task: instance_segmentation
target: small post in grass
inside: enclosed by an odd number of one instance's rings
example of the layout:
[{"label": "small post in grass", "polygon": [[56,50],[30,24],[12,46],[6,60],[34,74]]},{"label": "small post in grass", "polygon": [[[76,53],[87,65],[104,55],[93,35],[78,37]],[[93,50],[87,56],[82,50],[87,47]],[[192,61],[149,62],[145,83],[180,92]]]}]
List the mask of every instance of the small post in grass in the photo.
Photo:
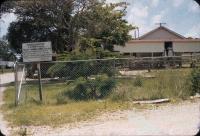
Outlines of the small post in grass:
[{"label": "small post in grass", "polygon": [[18,75],[17,66],[17,62],[16,62],[14,67],[15,73],[15,92],[16,90],[15,95],[15,106],[19,105],[18,104]]},{"label": "small post in grass", "polygon": [[42,89],[41,76],[41,70],[40,63],[41,62],[37,63],[38,73],[38,79],[39,83],[38,81],[39,85],[39,94],[40,99],[41,103],[43,99],[42,93]]}]

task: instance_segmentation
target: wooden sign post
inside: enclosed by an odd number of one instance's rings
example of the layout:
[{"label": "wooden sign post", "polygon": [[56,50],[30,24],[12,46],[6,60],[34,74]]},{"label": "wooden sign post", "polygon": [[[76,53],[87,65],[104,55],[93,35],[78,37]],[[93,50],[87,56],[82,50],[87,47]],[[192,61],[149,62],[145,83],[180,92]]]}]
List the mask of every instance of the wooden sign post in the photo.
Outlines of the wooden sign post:
[{"label": "wooden sign post", "polygon": [[42,89],[41,76],[41,70],[40,63],[37,64],[38,73],[38,77],[39,89],[39,95],[40,101],[43,101]]},{"label": "wooden sign post", "polygon": [[37,42],[33,43],[23,43],[22,46],[23,62],[36,62],[37,64],[38,75],[39,91],[39,96],[41,102],[43,99],[42,91],[42,87],[41,76],[42,78],[41,71],[41,62],[44,61],[52,61],[52,51],[51,42]]}]

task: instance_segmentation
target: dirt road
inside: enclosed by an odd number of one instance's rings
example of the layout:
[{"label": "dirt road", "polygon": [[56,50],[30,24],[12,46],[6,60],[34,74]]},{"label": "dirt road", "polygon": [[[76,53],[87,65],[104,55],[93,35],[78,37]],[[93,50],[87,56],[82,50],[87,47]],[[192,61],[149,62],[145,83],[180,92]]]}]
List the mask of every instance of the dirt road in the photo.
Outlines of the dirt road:
[{"label": "dirt road", "polygon": [[53,129],[49,127],[29,127],[32,131],[31,133],[36,136],[41,136],[45,135],[54,136],[70,136],[75,135],[80,136],[78,135],[95,136],[110,136],[143,135],[192,135],[196,134],[198,130],[197,128],[199,120],[199,110],[200,100],[196,100],[192,102],[188,101],[178,104],[169,104],[153,109],[140,111],[136,110],[125,111],[121,112],[117,112],[103,115],[96,120],[91,122],[79,124],[79,125],[73,128],[66,127],[56,128]]},{"label": "dirt road", "polygon": [[[14,81],[14,74],[12,73],[7,73],[5,74],[1,74],[0,77],[0,107],[3,103],[3,98],[2,100],[3,96],[3,92],[5,89],[5,84],[10,83]],[[9,131],[10,127],[9,129],[8,124],[3,118],[2,111],[0,111],[0,129],[4,134],[9,135]]]}]

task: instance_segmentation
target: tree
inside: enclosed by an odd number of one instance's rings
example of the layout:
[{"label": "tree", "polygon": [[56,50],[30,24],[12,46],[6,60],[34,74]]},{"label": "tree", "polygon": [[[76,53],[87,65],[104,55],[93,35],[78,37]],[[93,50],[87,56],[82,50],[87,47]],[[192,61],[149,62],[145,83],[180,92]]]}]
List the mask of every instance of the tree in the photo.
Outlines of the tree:
[{"label": "tree", "polygon": [[199,5],[200,5],[200,0],[195,0]]},{"label": "tree", "polygon": [[16,3],[15,13],[18,17],[17,21],[12,23],[9,28],[8,33],[8,40],[14,48],[19,50],[18,51],[20,52],[21,46],[23,42],[34,42],[47,41],[51,41],[53,46],[53,50],[57,52],[61,52],[65,49],[69,42],[69,29],[72,11],[73,7],[72,4],[73,0],[53,0],[39,1],[35,1],[31,0],[33,1],[21,1]]},{"label": "tree", "polygon": [[5,61],[14,60],[15,58],[13,52],[11,51],[7,42],[3,40],[0,40],[0,59],[4,60]]},{"label": "tree", "polygon": [[8,35],[8,40],[14,48],[21,52],[21,44],[24,42],[51,41],[53,46],[53,50],[57,52],[62,52],[67,49],[70,50],[80,45],[81,50],[83,49],[92,47],[94,49],[98,49],[96,48],[102,46],[106,49],[112,50],[112,46],[115,44],[122,45],[131,37],[128,34],[129,30],[133,28],[122,18],[125,14],[126,5],[125,3],[113,4],[107,5],[104,0],[49,0],[43,1],[32,0],[28,1],[21,1],[15,2],[15,7],[13,11],[18,17],[17,21],[12,23],[9,28]]},{"label": "tree", "polygon": [[82,25],[81,31],[82,29],[80,43],[81,49],[84,49],[88,47],[88,46],[97,49],[95,48],[103,46],[104,49],[112,50],[113,45],[124,45],[126,41],[127,41],[131,38],[128,34],[131,29],[133,29],[132,25],[128,25],[127,21],[122,18],[125,16],[126,12],[125,13],[127,4],[125,3],[121,3],[115,4],[105,5],[105,3],[97,3],[99,4],[92,5],[89,10],[82,12],[81,19],[80,18]]},{"label": "tree", "polygon": [[[14,5],[15,1],[11,0],[10,1],[2,0],[1,0],[0,7],[0,20],[2,15],[2,14],[10,12],[12,12],[12,8],[13,10],[15,3]],[[18,0],[16,0],[16,1],[17,1]]]}]

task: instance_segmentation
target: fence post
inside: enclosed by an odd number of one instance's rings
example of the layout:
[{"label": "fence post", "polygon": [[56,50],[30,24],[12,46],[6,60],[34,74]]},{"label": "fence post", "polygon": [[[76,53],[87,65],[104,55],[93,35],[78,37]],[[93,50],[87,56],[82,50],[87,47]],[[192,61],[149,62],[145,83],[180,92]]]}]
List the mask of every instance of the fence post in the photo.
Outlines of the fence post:
[{"label": "fence post", "polygon": [[17,64],[18,66],[17,61],[14,66],[14,69],[15,73],[14,71],[15,77],[15,106],[19,105],[18,104],[18,74],[17,67],[18,69]]},{"label": "fence post", "polygon": [[44,100],[43,99],[42,94],[42,89],[41,76],[41,70],[40,61],[37,65],[38,69],[38,74],[39,88],[39,93],[40,101]]},{"label": "fence post", "polygon": [[115,79],[116,69],[116,63],[115,65],[116,61],[115,63],[115,58],[113,59],[114,61],[114,65],[113,63],[114,69],[113,67],[114,73],[114,77]]}]

